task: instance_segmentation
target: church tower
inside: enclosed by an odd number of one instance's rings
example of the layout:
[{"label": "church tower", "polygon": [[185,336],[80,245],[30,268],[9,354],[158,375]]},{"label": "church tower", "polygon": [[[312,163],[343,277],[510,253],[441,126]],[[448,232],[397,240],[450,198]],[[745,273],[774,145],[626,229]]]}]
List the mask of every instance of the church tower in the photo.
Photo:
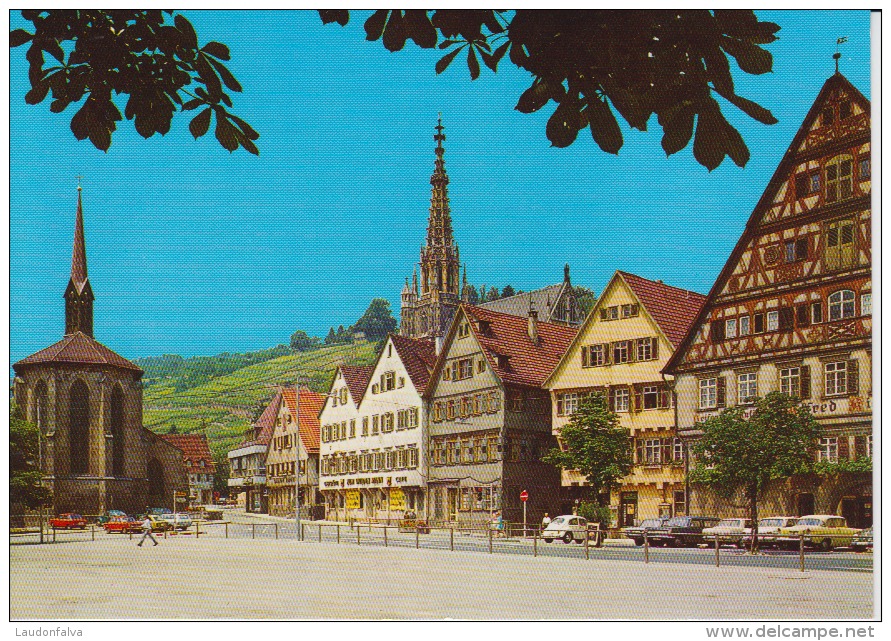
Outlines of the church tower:
[{"label": "church tower", "polygon": [[93,334],[93,308],[94,296],[88,279],[84,233],[82,202],[82,188],[78,186],[78,197],[70,279],[64,295],[65,301],[65,336],[80,332],[92,338]]},{"label": "church tower", "polygon": [[426,243],[420,250],[420,293],[416,277],[412,287],[407,286],[403,291],[400,334],[414,338],[444,336],[460,302],[460,270],[459,249],[453,238],[448,192],[449,179],[444,166],[444,129],[440,116],[434,137],[437,144],[435,151],[436,157],[434,171],[430,180],[432,188]]}]

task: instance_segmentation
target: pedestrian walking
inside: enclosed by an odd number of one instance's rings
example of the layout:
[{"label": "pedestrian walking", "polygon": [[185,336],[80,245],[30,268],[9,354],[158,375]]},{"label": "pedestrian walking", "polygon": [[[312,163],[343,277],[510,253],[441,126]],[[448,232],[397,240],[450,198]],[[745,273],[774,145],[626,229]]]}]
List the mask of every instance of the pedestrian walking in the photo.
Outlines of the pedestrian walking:
[{"label": "pedestrian walking", "polygon": [[140,548],[147,537],[151,539],[155,546],[159,545],[152,533],[152,521],[147,514],[142,524],[143,530],[144,530],[143,535],[138,545]]},{"label": "pedestrian walking", "polygon": [[550,518],[548,513],[546,512],[543,517],[541,525],[541,530],[544,531],[548,527],[551,522],[551,518]]}]

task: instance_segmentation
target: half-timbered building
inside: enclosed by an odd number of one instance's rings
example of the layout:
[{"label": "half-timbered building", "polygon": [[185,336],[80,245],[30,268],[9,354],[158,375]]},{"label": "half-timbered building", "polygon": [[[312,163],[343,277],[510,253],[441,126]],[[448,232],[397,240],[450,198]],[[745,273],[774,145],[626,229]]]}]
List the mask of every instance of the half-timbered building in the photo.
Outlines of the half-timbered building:
[{"label": "half-timbered building", "polygon": [[[817,452],[823,474],[798,477],[778,483],[760,509],[781,514],[837,513],[846,516],[851,525],[863,526],[871,523],[872,473],[851,471],[869,469],[872,452],[872,347],[870,102],[839,72],[828,79],[756,206],[741,237],[711,291],[702,312],[664,371],[675,376],[680,435],[689,440],[701,435],[696,424],[727,406],[748,404],[776,389],[806,401],[825,430]],[[693,488],[691,499],[692,512],[730,513],[739,507],[716,500],[704,489]]]}]

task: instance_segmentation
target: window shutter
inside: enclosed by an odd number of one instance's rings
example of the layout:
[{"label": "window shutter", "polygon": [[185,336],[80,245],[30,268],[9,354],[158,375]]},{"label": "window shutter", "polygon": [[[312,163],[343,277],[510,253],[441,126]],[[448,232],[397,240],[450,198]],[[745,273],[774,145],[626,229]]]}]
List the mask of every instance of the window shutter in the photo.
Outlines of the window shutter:
[{"label": "window shutter", "polygon": [[791,331],[794,327],[794,310],[790,307],[784,307],[779,310],[779,327],[780,331]]},{"label": "window shutter", "polygon": [[850,457],[850,450],[848,441],[848,437],[844,435],[840,435],[837,439],[838,445],[838,460],[848,460]]},{"label": "window shutter", "polygon": [[644,463],[644,447],[642,439],[635,439],[636,447],[636,463],[639,465]]},{"label": "window shutter", "polygon": [[609,365],[612,361],[612,343],[603,343],[604,359],[604,365]]},{"label": "window shutter", "polygon": [[847,394],[850,396],[855,396],[859,395],[859,363],[855,360],[847,361]]},{"label": "window shutter", "polygon": [[809,244],[808,237],[798,238],[795,242],[795,261],[807,259],[808,255],[808,246]]},{"label": "window shutter", "polygon": [[661,441],[662,449],[662,454],[661,461],[664,465],[670,462],[672,458],[672,438],[663,438]]},{"label": "window shutter", "polygon": [[866,457],[866,435],[856,435],[854,438],[854,456],[858,459]]},{"label": "window shutter", "polygon": [[801,328],[806,327],[810,325],[810,313],[809,306],[807,303],[800,305],[796,308],[797,322],[798,327]]},{"label": "window shutter", "polygon": [[608,309],[606,308],[601,308],[600,311],[600,319],[603,321],[608,320]]},{"label": "window shutter", "polygon": [[812,321],[815,323],[821,323],[823,319],[822,316],[822,302],[819,301],[812,303]]},{"label": "window shutter", "polygon": [[716,378],[716,395],[717,407],[721,408],[726,407],[726,381],[725,377],[721,376]]},{"label": "window shutter", "polygon": [[590,364],[589,355],[589,350],[587,346],[582,346],[581,351],[582,366],[586,367]]},{"label": "window shutter", "polygon": [[610,387],[607,392],[609,409],[611,412],[615,412],[615,388]]},{"label": "window shutter", "polygon": [[564,405],[563,394],[559,394],[557,397],[556,412],[558,416],[562,416],[564,413]]},{"label": "window shutter", "polygon": [[724,341],[725,337],[725,324],[723,320],[715,320],[710,323],[710,335],[712,342]]},{"label": "window shutter", "polygon": [[652,353],[652,359],[655,360],[659,358],[658,353],[658,348],[659,342],[658,337],[654,337],[651,339]]},{"label": "window shutter", "polygon": [[635,317],[639,315],[639,305],[637,304],[632,304],[630,314]]},{"label": "window shutter", "polygon": [[631,391],[633,398],[633,409],[638,412],[642,410],[642,397],[641,388],[637,386],[632,386]]},{"label": "window shutter", "polygon": [[756,334],[765,332],[765,316],[762,312],[758,314],[754,314],[753,318],[754,322],[754,331]]},{"label": "window shutter", "polygon": [[800,391],[801,399],[811,399],[811,379],[810,366],[800,366]]},{"label": "window shutter", "polygon": [[628,348],[628,362],[633,362],[637,360],[638,339],[627,340]]},{"label": "window shutter", "polygon": [[660,401],[659,408],[669,408],[671,405],[670,396],[670,392],[667,386],[661,386],[659,394]]}]

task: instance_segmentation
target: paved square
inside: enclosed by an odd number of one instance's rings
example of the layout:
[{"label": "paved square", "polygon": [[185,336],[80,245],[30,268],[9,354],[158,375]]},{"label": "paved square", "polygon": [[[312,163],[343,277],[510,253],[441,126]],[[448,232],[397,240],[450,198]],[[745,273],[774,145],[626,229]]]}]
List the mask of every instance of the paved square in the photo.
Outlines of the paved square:
[{"label": "paved square", "polygon": [[630,561],[603,561],[402,548],[390,548],[279,540],[243,540],[184,537],[162,539],[159,546],[136,548],[136,540],[106,534],[96,541],[72,540],[51,545],[11,545],[10,550],[10,619],[138,619],[142,618],[235,619],[367,618],[380,619],[482,619],[505,618],[556,619],[845,619],[873,617],[873,577],[872,573],[809,571],[639,563]]}]

